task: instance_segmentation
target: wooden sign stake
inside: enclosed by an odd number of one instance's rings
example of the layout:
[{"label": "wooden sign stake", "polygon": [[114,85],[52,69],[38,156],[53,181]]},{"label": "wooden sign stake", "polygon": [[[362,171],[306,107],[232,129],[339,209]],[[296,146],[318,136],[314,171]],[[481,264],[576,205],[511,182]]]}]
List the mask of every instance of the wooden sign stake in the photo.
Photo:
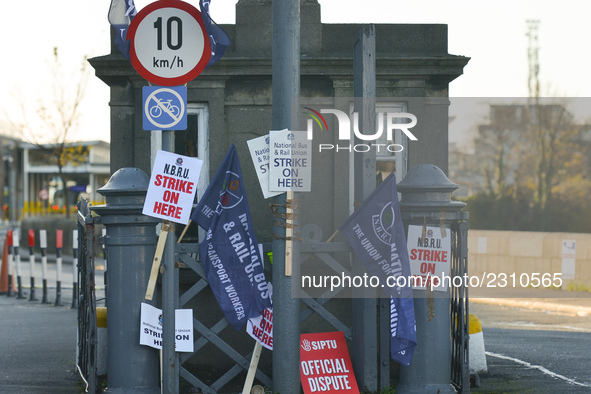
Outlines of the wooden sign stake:
[{"label": "wooden sign stake", "polygon": [[145,298],[147,300],[152,300],[154,293],[159,270],[166,241],[168,233],[172,228],[169,221],[165,220],[162,222],[162,226],[157,245],[152,265],[150,276],[146,293]]},{"label": "wooden sign stake", "polygon": [[293,217],[294,191],[287,191],[286,226],[286,231],[285,254],[285,276],[290,277],[292,276],[293,250],[293,230],[294,222]]},{"label": "wooden sign stake", "polygon": [[257,341],[255,341],[255,347],[252,355],[250,364],[244,386],[243,387],[242,394],[250,394],[252,386],[255,376],[259,361],[262,348],[262,345]]}]

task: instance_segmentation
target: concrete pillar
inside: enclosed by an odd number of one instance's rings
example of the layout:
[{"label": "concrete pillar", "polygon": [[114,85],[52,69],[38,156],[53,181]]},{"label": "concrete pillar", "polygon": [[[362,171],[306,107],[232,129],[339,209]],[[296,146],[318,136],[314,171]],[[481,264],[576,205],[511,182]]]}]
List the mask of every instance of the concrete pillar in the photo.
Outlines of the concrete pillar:
[{"label": "concrete pillar", "polygon": [[106,185],[97,191],[106,198],[106,204],[90,208],[95,213],[100,215],[97,222],[106,226],[106,233],[104,238],[109,264],[108,276],[109,290],[107,297],[108,312],[108,364],[107,368],[108,384],[107,393],[143,394],[160,393],[159,380],[159,355],[156,349],[139,345],[141,302],[146,302],[144,299],[152,261],[154,256],[157,240],[155,229],[158,219],[142,215],[142,209],[149,181],[148,175],[138,168],[123,168],[115,172]]},{"label": "concrete pillar", "polygon": [[[427,290],[413,290],[417,333],[417,343],[410,367],[401,367],[397,393],[455,393],[456,391],[451,384],[450,300],[449,288],[447,293],[435,291],[429,301]],[[453,221],[463,219],[465,214],[461,210],[466,203],[451,200],[451,193],[459,187],[450,181],[440,168],[431,164],[421,164],[411,169],[397,187],[402,196],[400,206],[402,218],[406,229],[409,225],[445,226],[448,236],[452,236],[450,226]],[[429,321],[429,312],[435,316]],[[428,311],[430,301],[432,310]]]}]

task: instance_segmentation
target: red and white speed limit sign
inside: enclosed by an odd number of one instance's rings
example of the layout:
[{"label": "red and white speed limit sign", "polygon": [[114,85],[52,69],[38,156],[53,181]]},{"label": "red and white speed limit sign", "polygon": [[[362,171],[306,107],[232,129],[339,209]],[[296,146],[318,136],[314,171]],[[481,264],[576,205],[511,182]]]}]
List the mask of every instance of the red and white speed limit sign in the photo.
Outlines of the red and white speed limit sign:
[{"label": "red and white speed limit sign", "polygon": [[175,86],[184,84],[192,80],[204,70],[211,56],[210,42],[200,13],[194,6],[179,0],[161,0],[152,3],[143,8],[133,19],[127,34],[127,39],[131,40],[130,53],[131,62],[136,71],[149,82],[163,86]]}]

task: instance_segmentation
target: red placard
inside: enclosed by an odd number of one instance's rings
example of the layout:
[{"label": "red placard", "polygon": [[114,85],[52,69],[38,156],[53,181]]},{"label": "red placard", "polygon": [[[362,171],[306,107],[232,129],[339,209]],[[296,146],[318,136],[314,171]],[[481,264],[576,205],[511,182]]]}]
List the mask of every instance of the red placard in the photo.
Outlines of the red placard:
[{"label": "red placard", "polygon": [[343,332],[328,332],[324,333],[301,334],[300,343],[300,367],[301,383],[305,393],[314,393],[318,392],[329,393],[359,393],[359,391],[353,370],[345,338]]},{"label": "red placard", "polygon": [[130,59],[133,67],[140,75],[153,84],[164,86],[176,86],[188,83],[203,71],[211,58],[210,38],[205,28],[201,14],[194,6],[179,0],[161,0],[149,4],[140,10],[130,24],[126,39],[131,40],[130,51]]}]

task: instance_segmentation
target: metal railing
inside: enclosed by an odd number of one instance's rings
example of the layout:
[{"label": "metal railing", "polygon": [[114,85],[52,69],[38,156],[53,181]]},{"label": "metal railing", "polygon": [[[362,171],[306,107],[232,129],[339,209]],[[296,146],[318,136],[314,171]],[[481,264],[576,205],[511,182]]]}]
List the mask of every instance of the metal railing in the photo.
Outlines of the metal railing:
[{"label": "metal railing", "polygon": [[[452,351],[451,380],[453,385],[459,393],[470,393],[469,356],[469,314],[468,289],[465,283],[459,287],[451,286],[451,307],[450,311],[451,315]],[[468,235],[468,223],[464,221],[452,223],[452,246],[451,277],[462,277],[467,274],[468,266],[468,251],[467,247]]]},{"label": "metal railing", "polygon": [[82,199],[78,204],[78,215],[77,213],[79,254],[78,263],[78,292],[79,296],[78,321],[77,369],[86,386],[86,392],[93,394],[97,392],[97,328],[94,259],[94,223],[89,208],[88,200]]}]

